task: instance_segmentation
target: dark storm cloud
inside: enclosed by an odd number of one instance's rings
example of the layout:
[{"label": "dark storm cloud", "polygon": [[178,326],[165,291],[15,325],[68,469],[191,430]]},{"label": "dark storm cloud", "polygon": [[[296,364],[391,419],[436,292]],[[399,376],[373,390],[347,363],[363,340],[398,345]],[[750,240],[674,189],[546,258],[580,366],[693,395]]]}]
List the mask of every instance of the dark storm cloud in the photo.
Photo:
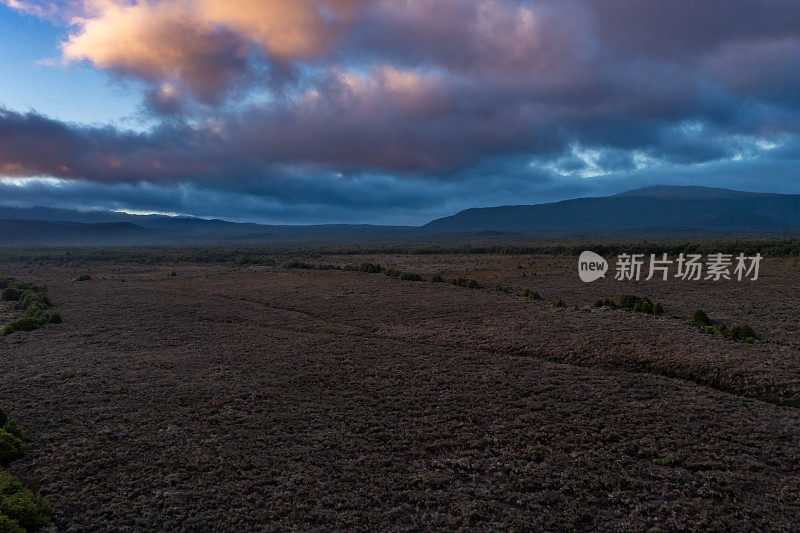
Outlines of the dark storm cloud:
[{"label": "dark storm cloud", "polygon": [[[220,8],[212,2],[172,2],[164,0],[124,7],[108,2],[88,13],[63,49],[68,57],[147,83],[146,107],[164,122],[145,134],[67,124],[31,113],[0,112],[0,173],[7,176],[45,176],[105,183],[147,184],[167,190],[189,182],[210,201],[230,195],[251,199],[254,206],[329,206],[334,218],[367,202],[400,212],[404,209],[432,212],[447,206],[446,197],[478,199],[475,187],[503,192],[490,198],[505,204],[520,191],[540,198],[592,189],[583,179],[610,184],[596,176],[642,177],[648,168],[668,183],[671,170],[700,179],[711,179],[705,170],[692,171],[690,166],[763,163],[766,174],[778,159],[775,154],[796,144],[800,130],[800,3],[787,0],[648,0],[391,0],[318,2],[271,18],[247,19],[250,0],[238,0]],[[276,7],[297,6],[282,0],[269,0]]]}]

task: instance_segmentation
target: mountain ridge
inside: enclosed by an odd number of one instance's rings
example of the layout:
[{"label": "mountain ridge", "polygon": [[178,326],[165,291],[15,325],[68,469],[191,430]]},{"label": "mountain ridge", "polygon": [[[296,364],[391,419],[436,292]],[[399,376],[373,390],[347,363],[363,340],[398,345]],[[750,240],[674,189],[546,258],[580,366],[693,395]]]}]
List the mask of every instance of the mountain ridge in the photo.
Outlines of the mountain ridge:
[{"label": "mountain ridge", "polygon": [[244,223],[187,216],[141,215],[107,211],[82,211],[44,207],[21,208],[0,206],[0,246],[49,245],[65,246],[265,243],[381,242],[511,240],[538,238],[579,238],[705,235],[800,235],[800,195],[751,192],[695,186],[654,186],[628,191],[610,196],[575,198],[550,203],[473,208],[431,221],[421,226],[387,226],[363,224],[327,224],[300,226]]}]

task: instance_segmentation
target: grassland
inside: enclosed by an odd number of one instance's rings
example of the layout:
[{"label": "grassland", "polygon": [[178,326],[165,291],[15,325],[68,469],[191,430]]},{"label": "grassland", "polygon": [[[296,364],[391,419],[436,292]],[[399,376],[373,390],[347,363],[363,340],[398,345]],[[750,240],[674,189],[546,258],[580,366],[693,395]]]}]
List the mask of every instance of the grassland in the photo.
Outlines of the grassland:
[{"label": "grassland", "polygon": [[[589,285],[578,281],[575,255],[559,253],[463,253],[441,248],[424,253],[378,248],[371,250],[303,249],[219,250],[199,261],[196,250],[44,250],[7,252],[0,274],[44,286],[67,320],[59,325],[0,338],[0,400],[26,430],[31,449],[12,466],[13,473],[49,500],[57,528],[89,531],[110,529],[265,530],[306,529],[524,529],[633,530],[649,529],[792,530],[800,520],[800,298],[800,265],[790,252],[766,259],[756,282],[616,282],[608,278]],[[751,344],[712,334],[690,322],[696,308],[702,308],[716,324],[748,323],[759,336]],[[594,304],[626,294],[646,297],[664,307],[661,315]],[[421,281],[345,268],[366,263],[421,277]],[[7,301],[0,304],[0,323],[11,321],[18,310]],[[448,283],[453,279],[476,280],[477,290]],[[327,268],[285,268],[294,262]]]}]

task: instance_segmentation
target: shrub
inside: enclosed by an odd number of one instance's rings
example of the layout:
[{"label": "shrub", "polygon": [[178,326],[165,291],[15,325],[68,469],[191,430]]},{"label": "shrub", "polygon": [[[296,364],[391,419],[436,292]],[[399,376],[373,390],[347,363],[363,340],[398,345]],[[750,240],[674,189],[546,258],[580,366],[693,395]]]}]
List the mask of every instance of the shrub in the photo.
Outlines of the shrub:
[{"label": "shrub", "polygon": [[313,265],[299,261],[293,261],[285,265],[285,268],[290,269],[314,269]]},{"label": "shrub", "polygon": [[93,279],[91,275],[85,274],[84,274],[75,279],[79,282],[85,281],[89,281]]},{"label": "shrub", "polygon": [[[619,307],[633,311],[648,314],[656,314],[660,315],[664,313],[664,307],[659,303],[655,303],[648,297],[641,298],[637,296],[629,294],[623,294],[620,298]],[[602,304],[609,305],[604,302],[609,302],[611,306],[615,306],[611,300],[605,300]]]},{"label": "shrub", "polygon": [[525,290],[524,288],[523,293],[522,292],[523,297],[539,300],[542,297],[538,294],[540,293],[535,292],[530,289],[526,288]]},{"label": "shrub", "polygon": [[40,324],[38,320],[31,318],[27,317],[18,320],[12,323],[15,331],[32,331],[38,328]]},{"label": "shrub", "polygon": [[371,263],[362,263],[358,269],[363,272],[372,273],[380,273],[384,270],[380,265]]},{"label": "shrub", "polygon": [[4,288],[1,296],[7,300],[15,300],[19,302],[18,306],[25,309],[24,317],[16,321],[6,324],[0,331],[0,336],[6,336],[18,331],[30,331],[49,323],[61,323],[61,317],[56,313],[47,311],[52,305],[45,292],[45,288],[22,282],[13,282],[11,286]]},{"label": "shrub", "polygon": [[473,279],[463,278],[456,278],[451,281],[452,284],[459,287],[463,287],[472,289],[476,289],[481,288],[477,281]]},{"label": "shrub", "polygon": [[3,423],[2,429],[14,436],[18,438],[20,441],[24,442],[24,438],[22,433],[17,424],[14,420],[9,418]]},{"label": "shrub", "polygon": [[691,324],[698,326],[711,326],[711,321],[706,312],[699,308],[692,313],[691,319]]},{"label": "shrub", "polygon": [[18,301],[21,296],[23,291],[17,288],[13,287],[6,287],[0,294],[0,300],[7,301]]},{"label": "shrub", "polygon": [[18,478],[9,472],[0,470],[0,531],[4,532],[21,531],[37,531],[51,523],[51,510],[46,501],[24,488]]},{"label": "shrub", "polygon": [[445,281],[443,277],[440,275],[435,275],[431,280],[431,282],[436,283],[442,283]]},{"label": "shrub", "polygon": [[170,273],[170,277],[175,277],[177,276],[177,272],[175,271],[173,271]]},{"label": "shrub", "polygon": [[[0,468],[0,532],[6,533],[29,532],[36,531],[51,524],[51,511],[47,502],[42,498],[25,489],[19,479],[7,471]],[[22,434],[14,421],[10,419],[4,410],[0,408],[0,463],[3,468],[23,454],[23,439]]]},{"label": "shrub", "polygon": [[0,290],[2,290],[14,284],[14,279],[12,278],[3,278],[1,279],[0,280]]},{"label": "shrub", "polygon": [[0,466],[6,467],[11,462],[21,457],[23,450],[23,443],[20,438],[3,428],[0,428]]},{"label": "shrub", "polygon": [[509,288],[504,286],[501,284],[497,284],[495,288],[496,293],[497,292],[507,293],[511,290]]},{"label": "shrub", "polygon": [[594,307],[609,307],[616,308],[617,304],[612,300],[608,298],[604,299],[599,299],[595,301]]},{"label": "shrub", "polygon": [[566,303],[563,300],[559,299],[559,300],[555,302],[554,306],[558,308],[564,308],[566,307]]},{"label": "shrub", "polygon": [[17,522],[6,516],[0,513],[0,531],[7,533],[26,533],[25,529],[22,528]]},{"label": "shrub", "polygon": [[402,273],[399,277],[399,279],[407,281],[422,281],[422,277],[418,274],[412,273]]},{"label": "shrub", "polygon": [[746,324],[736,324],[727,330],[726,336],[732,339],[745,341],[749,339],[751,343],[755,339],[756,335],[752,327]]},{"label": "shrub", "polygon": [[39,305],[45,308],[50,307],[51,303],[42,289],[35,289],[24,291],[19,299],[19,303],[21,307],[26,308],[32,305]]}]

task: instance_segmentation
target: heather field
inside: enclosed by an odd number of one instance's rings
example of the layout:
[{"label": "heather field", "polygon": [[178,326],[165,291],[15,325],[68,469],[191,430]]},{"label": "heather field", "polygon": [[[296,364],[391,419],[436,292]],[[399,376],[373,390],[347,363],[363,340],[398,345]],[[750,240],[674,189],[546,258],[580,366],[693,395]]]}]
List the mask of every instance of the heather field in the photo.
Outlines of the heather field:
[{"label": "heather field", "polygon": [[[0,337],[0,402],[28,437],[27,454],[10,466],[11,472],[49,501],[58,531],[441,530],[796,530],[800,513],[800,262],[794,257],[766,257],[757,282],[622,282],[607,278],[588,285],[578,280],[575,254],[321,252],[310,249],[267,252],[257,261],[202,261],[179,252],[143,258],[135,253],[105,261],[99,254],[6,254],[0,265],[0,275],[41,285],[64,322]],[[715,324],[749,324],[757,339],[745,342],[710,333],[690,323],[696,308],[702,308]],[[624,293],[649,298],[665,308],[660,316],[595,303],[598,299],[618,302]],[[14,302],[0,302],[0,324],[20,318]],[[452,279],[474,280],[479,288],[452,285]],[[364,272],[363,264],[381,265],[383,272]]]}]

